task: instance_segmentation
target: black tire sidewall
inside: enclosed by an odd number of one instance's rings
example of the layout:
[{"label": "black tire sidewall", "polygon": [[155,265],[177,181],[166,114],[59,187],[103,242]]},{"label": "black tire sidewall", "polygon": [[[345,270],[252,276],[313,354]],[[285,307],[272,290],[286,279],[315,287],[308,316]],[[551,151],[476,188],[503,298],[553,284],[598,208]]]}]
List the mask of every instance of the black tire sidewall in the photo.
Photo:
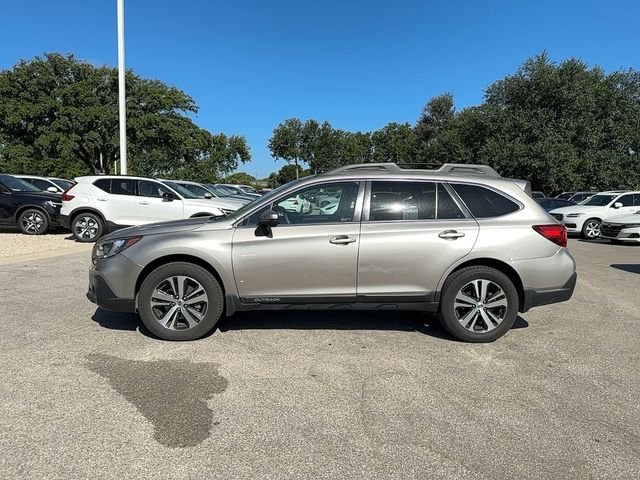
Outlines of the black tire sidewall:
[{"label": "black tire sidewall", "polygon": [[[463,341],[475,343],[483,343],[495,341],[509,331],[513,325],[517,317],[519,309],[519,298],[517,290],[512,281],[502,272],[494,268],[481,266],[471,266],[453,273],[445,283],[440,301],[438,315],[444,327],[456,338]],[[496,328],[486,333],[474,333],[461,326],[455,316],[453,307],[457,293],[463,286],[473,280],[482,278],[494,282],[502,288],[507,298],[508,306],[505,318]]]},{"label": "black tire sidewall", "polygon": [[[29,208],[20,213],[18,217],[18,227],[23,234],[30,235],[41,235],[47,232],[49,225],[49,220],[47,214],[43,210],[36,208]],[[31,213],[36,213],[43,217],[43,227],[41,231],[35,232],[29,232],[24,229],[22,222],[24,217]]]},{"label": "black tire sidewall", "polygon": [[[165,340],[177,341],[194,340],[202,337],[213,330],[221,316],[224,308],[224,294],[218,281],[209,271],[195,264],[184,262],[175,262],[157,268],[146,277],[137,295],[138,307],[138,312],[142,321],[146,328],[159,338]],[[204,319],[196,326],[190,329],[181,331],[170,330],[161,326],[155,318],[150,305],[150,301],[153,290],[158,283],[164,279],[174,275],[185,275],[191,277],[200,283],[206,291],[209,301],[208,309]]]},{"label": "black tire sidewall", "polygon": [[[76,241],[83,243],[88,243],[95,242],[101,238],[104,234],[104,229],[105,227],[104,222],[100,216],[96,214],[92,213],[80,213],[74,217],[71,223],[71,230],[72,234]],[[75,225],[78,220],[84,217],[90,217],[95,220],[98,226],[98,231],[95,237],[91,239],[82,238],[77,236],[75,230]]]}]

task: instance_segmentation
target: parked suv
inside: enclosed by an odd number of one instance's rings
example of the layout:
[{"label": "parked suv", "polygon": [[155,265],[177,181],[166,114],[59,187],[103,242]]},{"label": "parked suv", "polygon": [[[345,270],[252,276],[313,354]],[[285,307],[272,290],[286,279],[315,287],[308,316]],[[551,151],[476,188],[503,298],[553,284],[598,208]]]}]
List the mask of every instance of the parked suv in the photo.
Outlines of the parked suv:
[{"label": "parked suv", "polygon": [[26,182],[31,184],[41,191],[46,191],[52,193],[56,193],[60,195],[66,190],[73,186],[74,182],[64,179],[53,177],[47,177],[28,175],[15,175],[16,178],[20,178]]},{"label": "parked suv", "polygon": [[75,238],[81,242],[92,242],[101,237],[104,233],[128,226],[135,226],[164,221],[196,217],[224,216],[224,212],[207,200],[187,198],[169,186],[151,178],[124,176],[88,176],[76,178],[77,183],[62,195],[62,205],[60,220],[63,226],[70,228]]},{"label": "parked suv", "polygon": [[46,233],[49,228],[58,225],[61,204],[60,195],[44,192],[28,183],[11,175],[0,174],[0,225],[17,225],[23,234],[37,235]]},{"label": "parked suv", "polygon": [[637,211],[640,206],[640,191],[609,191],[596,194],[592,196],[582,203],[578,205],[565,207],[552,210],[550,214],[560,221],[564,223],[569,233],[578,233],[587,239],[594,239],[599,237],[601,232],[601,225],[602,221],[614,216],[619,216]]},{"label": "parked suv", "polygon": [[[200,218],[127,229],[106,236],[94,245],[87,298],[105,309],[138,313],[149,330],[164,340],[197,339],[213,329],[223,312],[228,316],[239,310],[298,308],[313,309],[393,309],[437,312],[444,326],[458,339],[473,342],[491,342],[510,330],[518,314],[534,306],[569,300],[576,282],[575,262],[567,249],[566,228],[549,217],[530,195],[528,182],[502,178],[488,166],[446,165],[436,170],[404,170],[393,164],[369,164],[344,167],[324,174],[306,177],[279,187],[228,216]],[[288,207],[303,197],[312,208],[294,209]],[[319,199],[335,198],[335,208],[319,207]]]}]

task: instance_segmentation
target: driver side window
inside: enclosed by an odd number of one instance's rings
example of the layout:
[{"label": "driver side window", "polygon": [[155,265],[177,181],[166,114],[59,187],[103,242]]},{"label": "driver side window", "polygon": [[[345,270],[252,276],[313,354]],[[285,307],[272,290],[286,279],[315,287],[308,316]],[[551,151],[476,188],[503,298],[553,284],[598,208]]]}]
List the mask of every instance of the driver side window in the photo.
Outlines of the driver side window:
[{"label": "driver side window", "polygon": [[293,192],[285,197],[278,200],[248,217],[245,225],[256,226],[261,215],[270,210],[277,211],[279,218],[279,223],[285,225],[298,225],[328,223],[341,223],[354,221],[355,208],[359,185],[357,182],[337,182],[310,186]]}]

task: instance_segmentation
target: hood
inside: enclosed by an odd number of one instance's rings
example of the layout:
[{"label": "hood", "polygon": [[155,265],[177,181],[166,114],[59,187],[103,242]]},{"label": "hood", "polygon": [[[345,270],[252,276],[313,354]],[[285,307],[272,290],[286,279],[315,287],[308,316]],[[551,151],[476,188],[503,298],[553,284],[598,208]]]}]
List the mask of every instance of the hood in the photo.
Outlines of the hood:
[{"label": "hood", "polygon": [[628,214],[611,217],[605,219],[602,223],[613,224],[611,223],[618,224],[640,224],[640,213],[633,214]]},{"label": "hood", "polygon": [[564,214],[584,212],[595,209],[601,209],[607,207],[599,206],[595,206],[589,205],[591,206],[581,205],[573,205],[571,206],[563,207],[551,210],[550,214],[551,213],[560,213]]},{"label": "hood", "polygon": [[209,222],[209,217],[198,217],[186,219],[154,223],[120,229],[103,237],[99,241],[104,239],[109,240],[117,238],[140,235],[154,235],[159,234],[193,230]]},{"label": "hood", "polygon": [[211,206],[211,204],[217,207],[226,209],[227,210],[236,210],[243,206],[246,202],[239,200],[235,200],[228,198],[213,197],[215,198],[207,200]]}]

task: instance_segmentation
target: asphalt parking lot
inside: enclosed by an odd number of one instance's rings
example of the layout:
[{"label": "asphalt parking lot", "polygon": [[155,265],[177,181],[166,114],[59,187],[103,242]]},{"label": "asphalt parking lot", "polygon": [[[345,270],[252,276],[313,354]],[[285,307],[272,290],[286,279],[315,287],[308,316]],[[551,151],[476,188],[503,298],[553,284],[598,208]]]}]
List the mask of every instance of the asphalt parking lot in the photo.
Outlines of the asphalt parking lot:
[{"label": "asphalt parking lot", "polygon": [[223,320],[213,335],[191,343],[171,343],[154,339],[139,327],[136,316],[99,311],[85,299],[89,251],[0,265],[0,478],[171,478],[269,479],[414,478],[637,478],[640,474],[640,248],[574,240],[569,244],[578,262],[579,281],[571,302],[534,309],[519,319],[511,332],[493,344],[472,345],[453,341],[431,317],[419,313],[253,312]]}]

